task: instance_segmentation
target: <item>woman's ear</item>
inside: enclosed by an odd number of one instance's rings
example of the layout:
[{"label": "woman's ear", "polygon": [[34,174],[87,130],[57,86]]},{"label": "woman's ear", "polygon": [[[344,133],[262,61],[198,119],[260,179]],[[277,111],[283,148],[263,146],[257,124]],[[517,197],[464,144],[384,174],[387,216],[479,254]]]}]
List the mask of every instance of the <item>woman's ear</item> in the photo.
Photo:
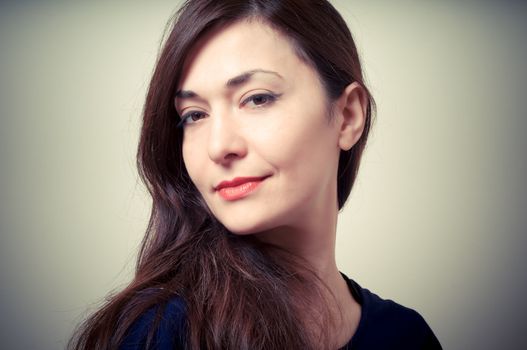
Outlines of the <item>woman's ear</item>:
[{"label": "woman's ear", "polygon": [[338,123],[340,127],[338,140],[339,146],[341,149],[346,151],[352,148],[360,138],[364,129],[368,103],[368,99],[367,94],[363,87],[356,82],[354,82],[347,86],[341,95],[338,99],[336,104],[337,110]]}]

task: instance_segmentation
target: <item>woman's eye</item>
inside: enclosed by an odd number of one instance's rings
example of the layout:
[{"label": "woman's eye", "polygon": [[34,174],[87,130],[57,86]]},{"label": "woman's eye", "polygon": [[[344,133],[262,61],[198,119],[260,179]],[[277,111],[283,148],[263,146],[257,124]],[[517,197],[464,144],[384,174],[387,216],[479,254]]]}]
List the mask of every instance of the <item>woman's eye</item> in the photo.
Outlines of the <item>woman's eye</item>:
[{"label": "woman's eye", "polygon": [[276,99],[280,96],[268,93],[262,93],[260,94],[256,94],[249,97],[242,102],[243,106],[247,105],[251,107],[261,107],[272,103],[276,101]]},{"label": "woman's eye", "polygon": [[206,113],[199,111],[191,111],[186,113],[182,116],[180,121],[177,126],[180,127],[186,124],[190,124],[194,123],[203,118],[206,116]]}]

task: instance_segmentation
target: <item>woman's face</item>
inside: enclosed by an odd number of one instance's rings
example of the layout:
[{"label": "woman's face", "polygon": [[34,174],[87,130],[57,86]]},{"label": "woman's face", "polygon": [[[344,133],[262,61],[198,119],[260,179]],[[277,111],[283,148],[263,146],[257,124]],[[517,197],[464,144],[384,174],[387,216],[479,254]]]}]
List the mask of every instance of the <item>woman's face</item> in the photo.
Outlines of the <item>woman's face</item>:
[{"label": "woman's face", "polygon": [[329,103],[316,71],[301,60],[285,37],[259,21],[241,21],[213,32],[203,39],[188,60],[176,97],[176,108],[184,120],[183,157],[188,173],[214,215],[232,232],[238,234],[249,234],[281,228],[300,228],[306,220],[329,208],[337,211],[336,181],[339,152],[338,125],[329,120]]}]

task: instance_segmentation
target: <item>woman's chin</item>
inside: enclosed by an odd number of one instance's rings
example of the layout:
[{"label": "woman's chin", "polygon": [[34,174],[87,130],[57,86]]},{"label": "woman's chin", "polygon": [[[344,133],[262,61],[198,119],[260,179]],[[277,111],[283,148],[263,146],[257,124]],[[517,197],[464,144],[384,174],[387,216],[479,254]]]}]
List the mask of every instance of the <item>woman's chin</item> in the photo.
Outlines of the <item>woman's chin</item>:
[{"label": "woman's chin", "polygon": [[257,226],[244,225],[240,224],[236,225],[223,225],[232,233],[236,235],[243,236],[252,235],[257,233],[261,231]]},{"label": "woman's chin", "polygon": [[252,222],[248,220],[226,220],[221,222],[230,232],[236,235],[243,236],[252,235],[266,231],[272,228],[269,224],[264,223],[257,221]]}]

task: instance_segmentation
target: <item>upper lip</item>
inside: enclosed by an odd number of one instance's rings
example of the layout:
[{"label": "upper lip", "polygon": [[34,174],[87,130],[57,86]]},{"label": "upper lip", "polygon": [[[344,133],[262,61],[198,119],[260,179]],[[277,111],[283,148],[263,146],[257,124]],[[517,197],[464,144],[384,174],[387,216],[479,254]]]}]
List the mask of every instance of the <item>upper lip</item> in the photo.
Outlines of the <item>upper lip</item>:
[{"label": "upper lip", "polygon": [[268,177],[269,176],[262,176],[260,177],[237,177],[231,180],[223,181],[221,182],[216,186],[213,188],[217,191],[223,188],[229,187],[233,187],[238,186],[245,183],[255,181],[260,181]]}]

